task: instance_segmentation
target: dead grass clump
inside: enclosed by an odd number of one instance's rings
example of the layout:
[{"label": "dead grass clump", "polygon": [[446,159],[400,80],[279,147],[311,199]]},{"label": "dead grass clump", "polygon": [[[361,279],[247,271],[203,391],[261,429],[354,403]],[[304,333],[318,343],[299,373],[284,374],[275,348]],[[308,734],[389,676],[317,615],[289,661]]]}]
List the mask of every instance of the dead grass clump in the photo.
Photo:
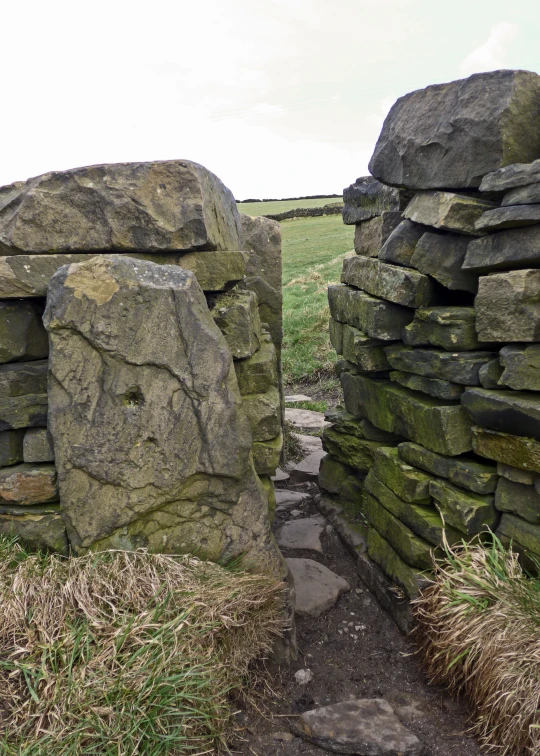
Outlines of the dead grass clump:
[{"label": "dead grass clump", "polygon": [[431,682],[446,684],[455,694],[465,694],[471,703],[474,714],[472,730],[484,744],[502,756],[538,756],[540,752],[540,581],[524,575],[515,553],[506,550],[495,536],[491,547],[476,543],[448,549],[446,560],[438,563],[433,582],[414,603],[418,624],[416,634]]},{"label": "dead grass clump", "polygon": [[214,752],[223,745],[231,727],[231,694],[250,694],[249,663],[270,649],[273,639],[283,628],[283,586],[266,577],[235,572],[193,558],[114,551],[70,559],[44,554],[27,554],[18,543],[0,540],[0,707],[6,711],[1,723],[0,752],[6,756],[97,756],[173,756]]}]

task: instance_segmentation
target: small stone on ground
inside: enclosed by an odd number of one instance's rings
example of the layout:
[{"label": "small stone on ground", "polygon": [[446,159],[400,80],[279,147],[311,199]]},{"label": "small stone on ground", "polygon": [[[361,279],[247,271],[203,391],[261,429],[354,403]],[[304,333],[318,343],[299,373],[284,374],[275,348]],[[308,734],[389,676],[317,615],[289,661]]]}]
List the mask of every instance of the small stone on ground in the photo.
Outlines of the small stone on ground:
[{"label": "small stone on ground", "polygon": [[317,617],[334,605],[342,594],[351,589],[348,582],[321,564],[313,560],[304,558],[288,558],[286,561],[291,571],[294,581],[296,596],[296,613],[301,616]]},{"label": "small stone on ground", "polygon": [[289,473],[286,472],[279,468],[277,468],[275,474],[271,478],[274,483],[279,482],[284,482],[289,481],[290,477]]},{"label": "small stone on ground", "polygon": [[325,419],[323,413],[310,410],[295,408],[285,408],[285,420],[289,422],[297,428],[310,430],[323,428],[330,424]]},{"label": "small stone on ground", "polygon": [[300,669],[295,673],[294,677],[297,684],[301,685],[305,685],[313,680],[313,674],[311,670],[307,669]]},{"label": "small stone on ground", "polygon": [[319,471],[320,463],[326,454],[322,449],[312,453],[294,467],[291,471],[291,481],[298,483],[309,481],[317,481]]},{"label": "small stone on ground", "polygon": [[318,451],[322,450],[322,439],[318,436],[307,435],[296,433],[292,435],[294,435],[299,442],[302,447],[305,454],[309,455]]},{"label": "small stone on ground", "polygon": [[324,529],[324,521],[322,517],[311,517],[285,523],[277,535],[277,542],[280,547],[290,549],[305,549],[314,550],[323,553],[320,537]]}]

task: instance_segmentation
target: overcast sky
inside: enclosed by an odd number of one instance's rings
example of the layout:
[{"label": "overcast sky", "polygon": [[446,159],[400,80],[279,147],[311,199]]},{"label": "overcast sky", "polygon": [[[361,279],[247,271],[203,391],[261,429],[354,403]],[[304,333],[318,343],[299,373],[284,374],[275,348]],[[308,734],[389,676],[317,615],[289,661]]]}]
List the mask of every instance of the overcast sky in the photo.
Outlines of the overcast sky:
[{"label": "overcast sky", "polygon": [[367,164],[386,113],[397,97],[423,86],[497,68],[521,68],[540,72],[540,2],[536,0],[295,0],[36,0],[3,1],[2,6],[2,113],[0,117],[0,185],[45,172],[95,163],[187,158],[201,163],[219,176],[238,197],[278,197],[337,192],[367,171]]}]

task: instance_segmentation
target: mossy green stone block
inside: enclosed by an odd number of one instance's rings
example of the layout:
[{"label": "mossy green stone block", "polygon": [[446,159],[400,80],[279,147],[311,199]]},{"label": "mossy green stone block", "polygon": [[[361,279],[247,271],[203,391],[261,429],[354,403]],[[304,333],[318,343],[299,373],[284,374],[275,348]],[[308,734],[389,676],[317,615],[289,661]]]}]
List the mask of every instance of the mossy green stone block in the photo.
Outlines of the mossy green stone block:
[{"label": "mossy green stone block", "polygon": [[495,498],[495,506],[499,511],[512,513],[532,524],[540,525],[540,495],[536,490],[534,486],[508,480],[504,477],[500,477],[497,488]]},{"label": "mossy green stone block", "polygon": [[371,338],[361,331],[349,325],[344,325],[342,336],[342,354],[346,360],[356,365],[362,370],[366,372],[378,372],[388,370],[390,366],[386,357],[383,347],[386,342],[379,339]]},{"label": "mossy green stone block", "polygon": [[281,432],[276,438],[269,441],[257,442],[253,443],[253,457],[255,469],[258,475],[274,475],[276,470],[279,465],[280,458],[283,445],[283,435]]},{"label": "mossy green stone block", "polygon": [[371,337],[386,340],[397,340],[401,338],[402,329],[413,320],[414,314],[411,309],[370,295],[351,286],[337,284],[328,286],[328,297],[331,315],[334,320],[354,326]]},{"label": "mossy green stone block", "polygon": [[345,327],[344,324],[337,321],[330,317],[329,322],[329,335],[330,341],[334,349],[338,355],[343,355],[343,332]]},{"label": "mossy green stone block", "polygon": [[445,307],[420,308],[415,311],[414,320],[404,328],[402,336],[404,343],[411,346],[437,346],[451,352],[476,350],[482,346],[477,337],[475,326],[475,312],[473,307],[462,307],[450,306]]},{"label": "mossy green stone block", "polygon": [[358,472],[365,473],[372,467],[375,453],[382,443],[359,438],[338,432],[332,427],[326,427],[323,432],[323,449],[343,463],[351,467]]},{"label": "mossy green stone block", "polygon": [[272,387],[266,392],[262,394],[251,395],[242,397],[242,404],[251,426],[254,441],[268,441],[274,438],[280,433],[281,427],[281,419],[280,396],[278,389]]},{"label": "mossy green stone block", "polygon": [[325,414],[325,419],[333,425],[335,429],[341,433],[352,435],[374,441],[384,442],[386,445],[391,446],[403,439],[396,434],[389,433],[378,428],[365,418],[358,418],[348,412],[342,405],[338,406],[328,409]]},{"label": "mossy green stone block", "polygon": [[447,401],[457,401],[465,388],[461,385],[449,382],[441,379],[429,378],[411,373],[400,371],[391,371],[389,376],[392,381],[407,388],[427,394],[433,397]]},{"label": "mossy green stone block", "polygon": [[275,518],[276,506],[276,497],[274,484],[270,476],[262,475],[259,479],[264,489],[268,499],[268,509],[270,522],[273,523]]},{"label": "mossy green stone block", "polygon": [[318,477],[319,487],[329,493],[337,495],[340,494],[341,490],[347,479],[353,472],[352,468],[344,464],[330,454],[322,459]]},{"label": "mossy green stone block", "polygon": [[496,534],[503,537],[513,542],[515,549],[519,553],[525,553],[529,552],[538,560],[540,560],[540,526],[529,523],[517,516],[506,513],[502,515]]},{"label": "mossy green stone block", "polygon": [[274,345],[269,341],[263,341],[260,348],[253,356],[243,360],[235,360],[234,366],[241,395],[243,396],[264,393],[272,387],[278,388],[277,360],[276,351]]},{"label": "mossy green stone block", "polygon": [[68,542],[64,523],[60,513],[60,505],[53,505],[28,507],[4,506],[0,507],[0,534],[9,537],[17,536],[21,542],[32,549],[44,549],[68,556]]},{"label": "mossy green stone block", "polygon": [[365,490],[364,495],[364,513],[369,523],[395,550],[404,561],[411,566],[420,569],[431,569],[433,565],[432,545],[418,536],[408,527],[399,520],[374,497]]},{"label": "mossy green stone block", "polygon": [[379,566],[389,579],[393,581],[411,599],[416,599],[425,583],[425,575],[406,564],[386,540],[374,529],[370,528],[368,534],[368,556]]},{"label": "mossy green stone block", "polygon": [[481,456],[518,468],[540,473],[540,444],[538,440],[496,431],[478,426],[472,426],[473,451]]},{"label": "mossy green stone block", "polygon": [[24,443],[25,429],[20,429],[16,430],[6,430],[0,433],[0,467],[11,466],[23,462],[24,452],[23,453]]},{"label": "mossy green stone block", "polygon": [[495,530],[501,517],[494,506],[494,496],[483,496],[465,491],[444,480],[433,480],[430,484],[430,492],[434,499],[444,521],[467,535],[475,535],[488,529]]},{"label": "mossy green stone block", "polygon": [[429,490],[430,476],[406,463],[401,459],[396,448],[381,447],[376,451],[374,459],[373,472],[377,477],[381,481],[399,497],[406,502],[422,504],[430,504],[432,500]]}]

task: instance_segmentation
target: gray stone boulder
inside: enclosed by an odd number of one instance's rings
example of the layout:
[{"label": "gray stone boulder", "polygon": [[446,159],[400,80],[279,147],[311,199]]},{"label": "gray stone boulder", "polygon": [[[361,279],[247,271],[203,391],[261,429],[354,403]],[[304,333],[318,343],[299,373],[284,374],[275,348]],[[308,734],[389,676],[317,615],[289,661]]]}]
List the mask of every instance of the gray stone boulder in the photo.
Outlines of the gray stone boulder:
[{"label": "gray stone boulder", "polygon": [[[507,192],[503,197],[501,204],[502,207],[510,206],[536,204],[540,203],[540,183],[534,183],[522,187],[518,187]],[[540,161],[537,161],[539,166],[540,169]],[[540,181],[540,176],[538,178]]]},{"label": "gray stone boulder", "polygon": [[414,348],[400,344],[386,346],[385,353],[390,364],[395,370],[408,372],[427,377],[470,386],[479,386],[479,369],[496,355],[492,353],[471,351],[460,353],[453,353],[436,349]]},{"label": "gray stone boulder", "polygon": [[267,496],[253,468],[251,431],[243,408],[230,352],[207,307],[205,297],[192,272],[124,257],[100,256],[85,263],[62,267],[51,280],[44,321],[50,336],[49,428],[53,438],[63,517],[74,553],[111,548],[130,549],[144,547],[154,552],[191,553],[213,561],[242,557],[243,567],[281,577],[287,572],[269,529]]},{"label": "gray stone boulder", "polygon": [[401,338],[402,330],[413,320],[414,314],[410,309],[370,295],[351,286],[337,285],[329,285],[328,290],[328,297],[331,315],[334,320],[354,326],[371,337],[386,340],[397,340]]},{"label": "gray stone boulder", "polygon": [[404,211],[404,217],[417,223],[442,230],[476,236],[478,232],[475,224],[485,212],[495,207],[494,203],[479,198],[456,194],[449,192],[430,191],[417,193]]},{"label": "gray stone boulder", "polygon": [[402,219],[402,213],[398,211],[387,211],[378,216],[362,223],[356,224],[354,243],[355,253],[361,255],[371,257],[377,257],[381,248],[400,223]]},{"label": "gray stone boulder", "polygon": [[491,192],[499,192],[536,183],[540,181],[540,160],[536,159],[529,163],[519,163],[507,165],[499,169],[484,176],[480,186],[480,191]]},{"label": "gray stone boulder", "polygon": [[448,289],[465,291],[476,293],[478,286],[478,280],[477,275],[461,269],[468,249],[469,239],[463,235],[450,233],[446,234],[428,232],[424,234],[418,242],[410,261],[410,265],[422,273],[432,277]]},{"label": "gray stone boulder", "polygon": [[343,196],[344,203],[343,214],[343,222],[348,225],[360,223],[380,215],[387,211],[402,211],[408,203],[411,195],[394,188],[386,186],[370,176],[359,177],[353,184],[344,189]]},{"label": "gray stone boulder", "polygon": [[342,282],[356,287],[372,295],[406,307],[415,308],[428,306],[433,303],[435,293],[432,281],[426,276],[415,270],[388,264],[377,259],[357,256],[349,258],[345,258],[343,262]]},{"label": "gray stone boulder", "polygon": [[379,252],[378,257],[385,262],[406,267],[410,266],[410,262],[416,248],[418,242],[427,229],[425,227],[410,220],[403,220],[391,234]]},{"label": "gray stone boulder", "polygon": [[233,195],[216,176],[202,166],[186,160],[141,163],[124,163],[92,166],[45,174],[0,190],[0,249],[4,254],[118,250],[152,251],[205,249],[239,250],[241,237],[240,218]]},{"label": "gray stone boulder", "polygon": [[259,350],[262,340],[262,334],[260,318],[258,310],[258,300],[256,294],[252,291],[234,289],[234,290],[219,295],[211,302],[213,306],[211,311],[215,322],[224,336],[234,359],[245,359],[251,357]]},{"label": "gray stone boulder", "polygon": [[502,390],[492,390],[480,388],[471,388],[462,394],[461,402],[470,414],[475,424],[506,433],[534,438],[540,440],[540,395],[533,392],[525,392]]},{"label": "gray stone boulder", "polygon": [[503,368],[502,374],[500,377],[501,384],[516,390],[527,390],[540,391],[540,344],[521,345],[519,344],[511,344],[504,347],[500,353],[500,362]]},{"label": "gray stone boulder", "polygon": [[506,342],[510,339],[516,342],[535,342],[540,340],[540,269],[526,269],[494,274],[480,277],[478,293],[475,300],[476,328],[479,339],[484,342]]},{"label": "gray stone boulder", "polygon": [[537,127],[540,110],[540,77],[534,73],[525,71],[502,70],[486,73],[476,74],[466,79],[430,86],[399,98],[389,112],[368,168],[375,178],[387,184],[415,189],[463,189],[479,187],[483,177],[488,173],[513,163],[533,161],[540,156],[540,133]]},{"label": "gray stone boulder", "polygon": [[520,205],[500,207],[485,212],[475,223],[475,228],[480,231],[496,231],[501,229],[523,227],[540,224],[540,204]]},{"label": "gray stone boulder", "polygon": [[484,273],[499,270],[528,267],[534,267],[540,264],[540,225],[499,231],[482,238],[470,242],[463,264],[463,272]]},{"label": "gray stone boulder", "polygon": [[412,346],[420,346],[429,345],[438,346],[448,351],[454,352],[476,350],[482,346],[477,337],[475,325],[475,311],[473,307],[464,307],[451,306],[445,307],[422,308],[415,311],[414,320],[403,331],[402,337],[405,344]]}]

